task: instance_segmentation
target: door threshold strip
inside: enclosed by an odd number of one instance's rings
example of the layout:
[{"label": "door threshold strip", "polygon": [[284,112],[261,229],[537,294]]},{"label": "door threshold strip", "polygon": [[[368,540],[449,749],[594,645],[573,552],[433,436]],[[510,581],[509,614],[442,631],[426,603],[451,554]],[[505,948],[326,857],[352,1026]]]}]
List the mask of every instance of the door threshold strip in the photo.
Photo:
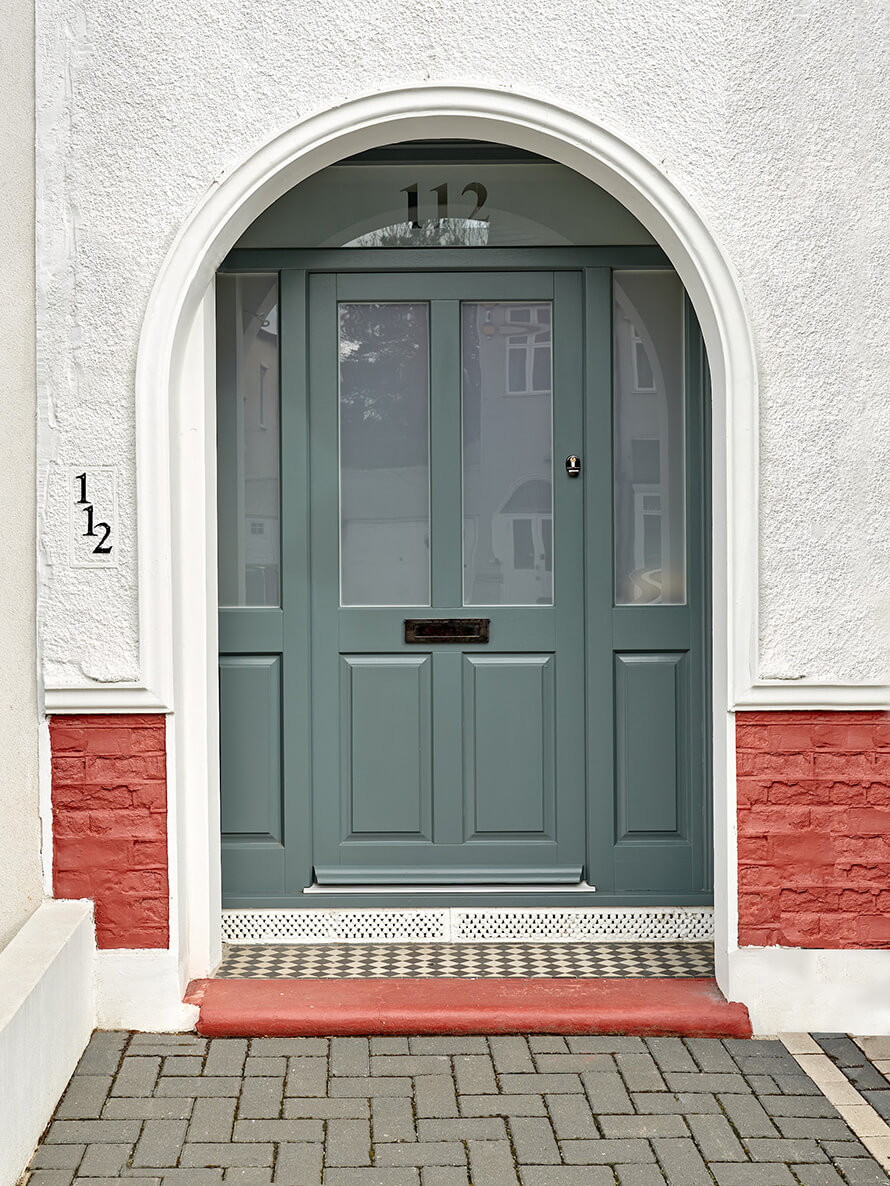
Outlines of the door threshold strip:
[{"label": "door threshold strip", "polygon": [[489,894],[516,894],[520,893],[545,894],[588,894],[596,892],[596,887],[583,880],[565,884],[551,882],[543,883],[520,882],[506,883],[447,883],[435,884],[425,883],[411,884],[389,883],[367,884],[321,884],[315,881],[301,891],[305,895],[364,895],[397,894],[402,895]]}]

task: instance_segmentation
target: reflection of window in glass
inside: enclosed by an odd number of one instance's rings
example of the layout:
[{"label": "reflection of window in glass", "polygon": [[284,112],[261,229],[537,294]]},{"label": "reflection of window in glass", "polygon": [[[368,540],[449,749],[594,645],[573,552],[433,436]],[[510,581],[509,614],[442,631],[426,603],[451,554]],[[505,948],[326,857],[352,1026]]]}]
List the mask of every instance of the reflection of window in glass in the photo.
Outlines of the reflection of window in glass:
[{"label": "reflection of window in glass", "polygon": [[524,328],[524,333],[509,334],[507,349],[507,390],[509,394],[550,394],[551,384],[551,342],[550,305],[533,306],[512,306],[507,311],[507,324]]},{"label": "reflection of window in glass", "polygon": [[683,360],[683,290],[676,273],[660,270],[614,273],[613,366],[615,395],[614,434],[615,604],[677,604],[685,602],[685,408]]},{"label": "reflection of window in glass", "polygon": [[217,313],[218,574],[221,606],[276,606],[280,604],[279,459],[279,391],[278,274],[220,274],[216,281]]}]

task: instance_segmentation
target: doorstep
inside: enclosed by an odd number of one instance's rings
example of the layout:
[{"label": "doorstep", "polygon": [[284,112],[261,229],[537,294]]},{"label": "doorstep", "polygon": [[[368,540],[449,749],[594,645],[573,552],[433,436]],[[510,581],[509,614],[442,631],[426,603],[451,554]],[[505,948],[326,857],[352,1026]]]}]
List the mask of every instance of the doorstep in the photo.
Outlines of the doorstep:
[{"label": "doorstep", "polygon": [[713,978],[480,978],[423,978],[387,979],[206,979],[191,982],[184,1001],[199,1006],[198,1033],[208,1036],[330,1036],[357,1035],[502,1034],[507,1033],[668,1035],[706,1037],[751,1037],[752,1029],[746,1006],[726,1001]]}]

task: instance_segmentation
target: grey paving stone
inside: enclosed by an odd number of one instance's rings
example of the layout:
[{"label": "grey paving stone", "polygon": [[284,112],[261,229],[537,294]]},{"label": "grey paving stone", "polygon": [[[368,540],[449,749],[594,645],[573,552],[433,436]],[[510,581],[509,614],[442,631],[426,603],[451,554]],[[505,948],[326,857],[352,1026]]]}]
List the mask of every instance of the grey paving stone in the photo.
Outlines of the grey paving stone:
[{"label": "grey paving stone", "polygon": [[867,1090],[861,1090],[861,1094],[884,1119],[890,1121],[890,1090],[884,1089],[879,1091]]},{"label": "grey paving stone", "polygon": [[251,1055],[264,1056],[284,1056],[288,1057],[327,1056],[329,1039],[325,1038],[293,1037],[291,1038],[254,1038],[250,1040],[249,1050]]},{"label": "grey paving stone", "polygon": [[820,1089],[807,1075],[802,1072],[795,1075],[780,1075],[770,1076],[783,1094],[792,1095],[821,1095]]},{"label": "grey paving stone", "polygon": [[835,1168],[826,1164],[816,1165],[794,1165],[790,1167],[803,1186],[846,1186]]},{"label": "grey paving stone", "polygon": [[718,1073],[737,1073],[738,1067],[721,1041],[717,1039],[686,1038],[684,1044],[702,1071]]},{"label": "grey paving stone", "polygon": [[217,1076],[236,1075],[242,1074],[247,1052],[247,1040],[238,1038],[215,1038],[210,1041],[204,1068],[204,1074]]},{"label": "grey paving stone", "polygon": [[422,1186],[468,1186],[467,1169],[463,1167],[428,1166],[420,1169]]},{"label": "grey paving stone", "polygon": [[500,1076],[501,1092],[508,1094],[518,1094],[547,1093],[551,1094],[580,1093],[582,1089],[581,1080],[578,1074],[542,1074],[508,1074]]},{"label": "grey paving stone", "polygon": [[[163,1186],[214,1186],[222,1181],[222,1168],[177,1168],[165,1170],[160,1180]],[[140,1186],[142,1177],[152,1172],[132,1170],[127,1176],[140,1177]],[[153,1177],[148,1180],[153,1182],[157,1179]]]},{"label": "grey paving stone", "polygon": [[412,1051],[411,1042],[418,1039],[410,1039],[406,1036],[377,1036],[371,1038],[371,1054],[386,1054],[390,1055],[414,1053],[442,1053],[439,1051]]},{"label": "grey paving stone", "polygon": [[168,1077],[162,1076],[158,1081],[155,1091],[156,1096],[215,1097],[238,1096],[241,1085],[240,1077],[214,1077],[196,1076],[182,1077],[174,1076]]},{"label": "grey paving stone", "polygon": [[327,1122],[327,1135],[325,1145],[325,1165],[335,1167],[354,1167],[371,1165],[371,1142],[369,1120],[333,1119]]},{"label": "grey paving stone", "polygon": [[835,1161],[845,1158],[871,1158],[869,1151],[857,1140],[840,1141],[824,1140],[820,1142],[824,1152]]},{"label": "grey paving stone", "polygon": [[161,1059],[157,1056],[136,1057],[128,1055],[122,1062],[110,1094],[120,1097],[150,1096],[154,1091],[161,1065]]},{"label": "grey paving stone", "polygon": [[368,1099],[352,1098],[333,1099],[335,1098],[309,1099],[290,1098],[284,1101],[283,1114],[286,1119],[317,1118],[321,1119],[338,1118],[366,1119],[370,1114],[370,1105]]},{"label": "grey paving stone", "polygon": [[665,1078],[669,1089],[676,1092],[713,1093],[721,1092],[742,1093],[750,1093],[749,1085],[741,1074],[703,1072],[697,1073],[667,1072]]},{"label": "grey paving stone", "polygon": [[536,1054],[534,1058],[536,1070],[542,1073],[558,1073],[590,1071],[614,1071],[618,1068],[614,1056],[607,1054],[593,1054],[564,1053],[560,1054]]},{"label": "grey paving stone", "polygon": [[335,1169],[324,1169],[323,1186],[419,1186],[419,1169],[412,1167],[394,1168],[390,1167]]},{"label": "grey paving stone", "polygon": [[[330,1097],[360,1097],[369,1098],[375,1096],[411,1096],[413,1091],[411,1077],[378,1076],[357,1078],[339,1077],[330,1080],[328,1087]],[[446,1076],[439,1076],[436,1078],[446,1078]],[[447,1079],[451,1082],[450,1074]]]},{"label": "grey paving stone", "polygon": [[46,1144],[84,1144],[108,1142],[115,1143],[133,1143],[138,1139],[142,1123],[137,1120],[101,1120],[65,1120],[53,1121],[43,1139]]},{"label": "grey paving stone", "polygon": [[[444,1139],[415,1131],[414,1114],[412,1100],[401,1097],[377,1097],[371,1102],[372,1133],[374,1142],[401,1141],[413,1141],[418,1135],[423,1139]],[[427,1124],[443,1123],[440,1121],[422,1121]]]},{"label": "grey paving stone", "polygon": [[653,1149],[670,1186],[713,1186],[713,1180],[699,1152],[692,1139],[657,1139],[652,1140]]},{"label": "grey paving stone", "polygon": [[792,1056],[786,1053],[783,1057],[767,1056],[759,1057],[738,1057],[736,1061],[739,1067],[746,1076],[759,1076],[763,1075],[773,1077],[790,1074],[797,1075],[801,1073],[801,1069]]},{"label": "grey paving stone", "polygon": [[67,1169],[76,1170],[83,1156],[86,1145],[49,1145],[43,1144],[37,1150],[30,1167],[36,1169]]},{"label": "grey paving stone", "polygon": [[815,1140],[801,1139],[786,1139],[753,1138],[745,1140],[745,1145],[752,1160],[761,1161],[815,1163],[826,1160],[826,1156]]},{"label": "grey paving stone", "polygon": [[285,1083],[285,1094],[289,1096],[311,1096],[320,1097],[327,1094],[328,1065],[327,1057],[314,1056],[300,1057],[288,1059],[288,1072]]},{"label": "grey paving stone", "polygon": [[684,1045],[681,1039],[674,1037],[645,1038],[645,1044],[651,1054],[662,1071],[681,1072],[695,1072],[698,1068],[691,1055]]},{"label": "grey paving stone", "polygon": [[27,1181],[34,1186],[70,1186],[74,1179],[74,1172],[67,1169],[46,1169],[44,1170],[37,1170],[28,1177]]},{"label": "grey paving stone", "polygon": [[[476,1036],[420,1036],[407,1039],[411,1053],[418,1055],[482,1055],[490,1053],[485,1037]],[[373,1053],[397,1053],[397,1051],[377,1050],[372,1047]]]},{"label": "grey paving stone", "polygon": [[237,1101],[233,1098],[202,1098],[194,1101],[194,1107],[187,1133],[187,1140],[191,1142],[204,1143],[223,1142],[231,1140]]},{"label": "grey paving stone", "polygon": [[140,1054],[144,1053],[143,1047],[161,1047],[172,1053],[179,1049],[183,1051],[195,1051],[204,1052],[208,1040],[193,1033],[167,1033],[137,1032],[130,1035],[128,1052]]},{"label": "grey paving stone", "polygon": [[585,1072],[581,1077],[592,1111],[596,1114],[610,1114],[633,1113],[634,1108],[623,1081],[617,1072]]},{"label": "grey paving stone", "polygon": [[[511,1147],[507,1141],[485,1142],[467,1141],[470,1169],[470,1180],[474,1186],[517,1186],[518,1181]],[[548,1168],[549,1173],[556,1172]]]},{"label": "grey paving stone", "polygon": [[188,1122],[184,1120],[159,1120],[155,1119],[146,1121],[133,1155],[133,1166],[168,1167],[175,1166],[185,1137]]},{"label": "grey paving stone", "polygon": [[331,1074],[343,1076],[366,1076],[370,1073],[369,1058],[369,1043],[367,1038],[359,1037],[336,1037],[331,1039],[330,1054],[330,1068]]},{"label": "grey paving stone", "polygon": [[274,1146],[270,1143],[235,1144],[231,1143],[188,1143],[183,1147],[180,1159],[180,1166],[187,1167],[272,1166],[274,1157]]},{"label": "grey paving stone", "polygon": [[[637,1112],[644,1114],[718,1114],[722,1111],[714,1095],[703,1093],[691,1093],[651,1092],[649,1093],[632,1093],[632,1099]],[[727,1098],[742,1099],[752,1099],[753,1097],[736,1096]],[[770,1131],[774,1136],[774,1130]]]},{"label": "grey paving stone", "polygon": [[415,1113],[418,1118],[445,1118],[459,1115],[453,1080],[449,1075],[435,1075],[431,1076],[417,1076],[414,1080],[414,1091]]},{"label": "grey paving stone", "polygon": [[188,1119],[197,1103],[201,1102],[192,1098],[174,1097],[164,1098],[138,1097],[133,1099],[119,1098],[112,1098],[107,1101],[102,1113],[102,1119]]},{"label": "grey paving stone", "polygon": [[719,1186],[795,1186],[794,1180],[786,1165],[757,1165],[749,1163],[736,1163],[722,1164],[712,1163],[711,1168]]},{"label": "grey paving stone", "polygon": [[410,1142],[383,1144],[375,1148],[375,1164],[381,1166],[466,1165],[466,1152],[463,1144],[457,1141],[449,1142],[418,1142]]},{"label": "grey paving stone", "polygon": [[[280,1115],[284,1083],[282,1079],[277,1077],[254,1077],[244,1080],[238,1103],[238,1117],[249,1119],[263,1118],[274,1119]],[[310,1096],[317,1094],[316,1092],[308,1092]]]},{"label": "grey paving stone", "polygon": [[485,1096],[462,1096],[460,1100],[461,1113],[466,1116],[542,1116],[546,1115],[543,1097],[539,1095],[514,1096],[494,1095]]},{"label": "grey paving stone", "polygon": [[747,1161],[748,1157],[726,1118],[720,1115],[690,1115],[687,1121],[700,1150],[706,1161],[711,1162]]},{"label": "grey paving stone", "polygon": [[[601,1116],[599,1122],[605,1137],[622,1138],[637,1137],[641,1138],[662,1137],[688,1137],[689,1131],[686,1120],[682,1116],[674,1114],[651,1115],[623,1115]],[[699,1120],[708,1120],[723,1119],[717,1117],[695,1117]]]},{"label": "grey paving stone", "polygon": [[453,1058],[454,1074],[458,1092],[469,1094],[493,1094],[499,1091],[491,1058],[486,1055],[458,1055]]},{"label": "grey paving stone", "polygon": [[810,1117],[839,1118],[839,1114],[833,1105],[823,1095],[817,1098],[775,1096],[760,1101],[772,1116]]},{"label": "grey paving stone", "polygon": [[252,1167],[230,1167],[225,1170],[223,1177],[224,1182],[236,1182],[241,1183],[245,1186],[261,1186],[272,1181],[272,1172],[270,1168]]},{"label": "grey paving stone", "polygon": [[508,1140],[508,1135],[504,1119],[500,1117],[487,1117],[473,1118],[462,1117],[454,1119],[421,1119],[417,1121],[417,1138],[426,1141],[483,1140]]},{"label": "grey paving stone", "polygon": [[94,1075],[76,1074],[70,1081],[67,1089],[55,1112],[56,1119],[91,1119],[100,1117],[112,1082],[112,1075]]},{"label": "grey paving stone", "polygon": [[274,1181],[282,1186],[318,1186],[321,1181],[322,1169],[323,1147],[322,1143],[281,1143],[278,1147],[275,1169]]},{"label": "grey paving stone", "polygon": [[531,1052],[535,1054],[542,1053],[554,1053],[567,1052],[569,1048],[565,1037],[558,1035],[534,1035],[528,1035],[527,1039]]},{"label": "grey paving stone", "polygon": [[784,1045],[779,1039],[765,1038],[737,1039],[726,1038],[721,1041],[725,1048],[736,1061],[740,1057],[749,1057],[788,1054]]},{"label": "grey paving stone", "polygon": [[583,1096],[559,1095],[546,1095],[546,1104],[557,1138],[561,1140],[572,1139],[593,1139],[599,1135],[587,1098]]},{"label": "grey paving stone", "polygon": [[578,1140],[560,1142],[560,1146],[563,1158],[567,1163],[587,1165],[637,1163],[651,1162],[655,1160],[651,1145],[645,1140],[639,1138],[621,1139],[602,1139],[592,1141]]},{"label": "grey paving stone", "polygon": [[[74,1186],[119,1186],[121,1178],[116,1176],[113,1178],[100,1178],[99,1177],[76,1177],[74,1180]],[[139,1186],[161,1186],[162,1178],[159,1176],[139,1176]]]},{"label": "grey paving stone", "polygon": [[835,1163],[837,1167],[846,1179],[850,1186],[885,1186],[890,1180],[877,1163],[870,1159],[860,1159],[838,1158]]},{"label": "grey paving stone", "polygon": [[[204,1061],[202,1056],[194,1055],[172,1055],[163,1057],[163,1074],[168,1075],[198,1075],[202,1073]],[[232,1073],[240,1073],[240,1071]]]},{"label": "grey paving stone", "polygon": [[123,1031],[95,1031],[91,1037],[77,1065],[76,1074],[115,1074],[129,1036]]},{"label": "grey paving stone", "polygon": [[443,1055],[409,1055],[372,1055],[370,1061],[370,1073],[374,1076],[395,1076],[440,1075],[451,1073],[450,1059]]},{"label": "grey paving stone", "polygon": [[509,1128],[517,1161],[524,1165],[541,1164],[560,1164],[561,1160],[560,1151],[555,1139],[553,1129],[548,1118],[520,1117],[512,1117],[509,1121]]},{"label": "grey paving stone", "polygon": [[843,1068],[859,1066],[866,1062],[866,1057],[862,1049],[848,1035],[838,1035],[819,1033],[813,1033],[813,1038],[837,1065]]},{"label": "grey paving stone", "polygon": [[246,1058],[243,1072],[245,1076],[285,1077],[287,1072],[287,1059],[283,1056],[255,1056],[251,1055]]},{"label": "grey paving stone", "polygon": [[733,1094],[720,1094],[718,1098],[730,1121],[742,1137],[772,1137],[778,1135],[774,1124],[760,1102],[752,1096]]},{"label": "grey paving stone", "polygon": [[614,1167],[620,1186],[664,1186],[665,1179],[659,1167],[651,1163],[639,1165],[618,1165]]},{"label": "grey paving stone", "polygon": [[781,1089],[770,1076],[756,1075],[748,1075],[746,1080],[751,1090],[762,1096],[773,1096],[782,1094]]},{"label": "grey paving stone", "polygon": [[[103,1177],[114,1178],[119,1176],[120,1172],[127,1163],[133,1150],[133,1145],[129,1143],[120,1144],[109,1143],[105,1144],[92,1144],[88,1146],[78,1169],[79,1177]],[[175,1157],[172,1162],[166,1163],[172,1165],[175,1161]]]},{"label": "grey paving stone", "polygon": [[534,1071],[535,1067],[532,1059],[527,1040],[521,1036],[498,1036],[489,1038],[489,1045],[493,1062],[497,1072],[505,1074],[514,1073],[529,1073]]},{"label": "grey paving stone", "polygon": [[[614,1177],[610,1168],[604,1167],[563,1166],[559,1167],[522,1167],[521,1172],[522,1186],[614,1186]],[[491,1186],[500,1186],[500,1183],[493,1182]]]},{"label": "grey paving stone", "polygon": [[810,1118],[776,1117],[776,1123],[782,1137],[789,1138],[813,1138],[819,1140],[837,1140],[844,1141],[853,1139],[853,1134],[843,1120]]},{"label": "grey paving stone", "polygon": [[627,1052],[644,1052],[646,1048],[641,1038],[636,1036],[598,1036],[570,1037],[566,1039],[569,1050],[574,1053],[595,1054],[599,1053],[612,1054]]},{"label": "grey paving stone", "polygon": [[305,1141],[309,1142],[322,1141],[324,1134],[323,1120],[318,1119],[238,1119],[234,1124],[233,1139],[237,1142],[269,1142],[286,1141],[290,1142]]},{"label": "grey paving stone", "polygon": [[649,1053],[624,1053],[620,1052],[613,1057],[629,1091],[655,1091],[666,1090],[666,1084],[655,1061]]}]

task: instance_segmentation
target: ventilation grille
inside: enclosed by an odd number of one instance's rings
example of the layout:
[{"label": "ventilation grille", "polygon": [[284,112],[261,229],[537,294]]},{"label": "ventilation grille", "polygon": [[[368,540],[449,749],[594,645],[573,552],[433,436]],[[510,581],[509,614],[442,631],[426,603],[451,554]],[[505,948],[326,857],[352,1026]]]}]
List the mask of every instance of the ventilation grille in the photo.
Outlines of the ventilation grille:
[{"label": "ventilation grille", "polygon": [[714,935],[713,908],[681,907],[642,908],[449,908],[422,910],[400,909],[376,910],[372,909],[224,910],[222,916],[223,940],[228,943],[289,943],[524,942],[579,942],[622,940],[710,940]]}]

